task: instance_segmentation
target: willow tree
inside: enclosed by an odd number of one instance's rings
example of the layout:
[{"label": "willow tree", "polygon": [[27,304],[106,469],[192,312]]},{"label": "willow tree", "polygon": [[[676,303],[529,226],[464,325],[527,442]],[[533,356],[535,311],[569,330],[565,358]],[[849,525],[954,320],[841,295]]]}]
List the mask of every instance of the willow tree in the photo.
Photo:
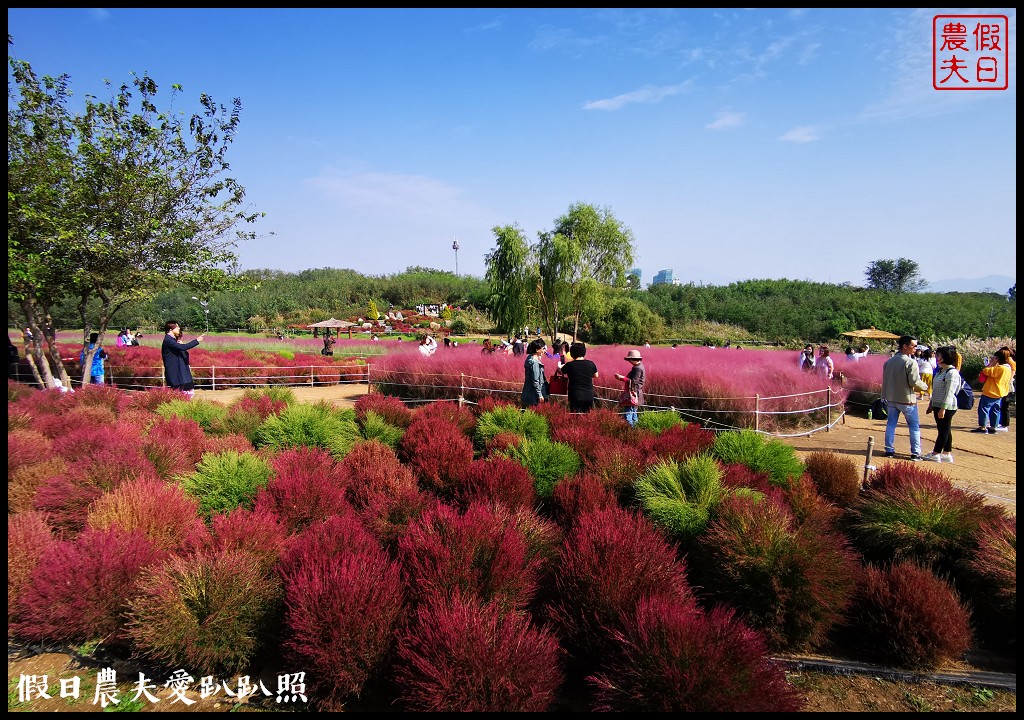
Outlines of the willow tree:
[{"label": "willow tree", "polygon": [[[9,83],[9,300],[17,302],[34,334],[47,305],[59,299],[74,299],[79,307],[84,343],[95,326],[101,341],[114,313],[127,304],[182,283],[203,294],[229,286],[236,269],[235,245],[255,234],[238,229],[263,215],[243,208],[244,188],[228,174],[227,152],[237,133],[242,102],[236,98],[228,109],[201,93],[198,110],[189,116],[157,109],[158,86],[152,78],[133,76],[132,82],[113,89],[107,102],[88,95],[81,113],[68,110],[68,76],[38,78],[27,63],[9,57],[13,86]],[[169,109],[183,89],[174,84],[166,102]],[[49,178],[55,193],[40,187],[40,178]],[[50,359],[63,371],[55,352]],[[85,368],[92,362],[92,352],[86,357]],[[52,385],[44,372],[43,383]]]},{"label": "willow tree", "polygon": [[588,314],[594,315],[601,306],[603,287],[624,288],[629,268],[634,264],[635,242],[632,231],[614,216],[609,208],[578,203],[571,205],[567,213],[556,220],[554,230],[539,234],[539,241],[533,248],[538,264],[538,292],[544,320],[554,335],[563,319],[572,319],[574,338],[578,335],[581,319]]},{"label": "willow tree", "polygon": [[502,334],[510,335],[515,334],[529,322],[531,310],[534,304],[532,279],[535,275],[530,256],[530,249],[522,230],[513,224],[502,227],[497,226],[492,229],[496,240],[496,247],[485,256],[486,269],[485,278],[489,286],[488,309]]}]

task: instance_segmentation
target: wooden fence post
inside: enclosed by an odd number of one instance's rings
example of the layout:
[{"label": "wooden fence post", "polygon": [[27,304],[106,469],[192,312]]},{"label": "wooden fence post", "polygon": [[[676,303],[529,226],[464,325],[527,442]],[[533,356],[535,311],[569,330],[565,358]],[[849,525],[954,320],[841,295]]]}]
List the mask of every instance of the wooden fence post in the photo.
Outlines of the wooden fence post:
[{"label": "wooden fence post", "polygon": [[872,458],[874,441],[873,437],[869,437],[864,468],[864,472],[861,489],[866,488],[868,482],[869,472],[875,468],[872,464]]}]

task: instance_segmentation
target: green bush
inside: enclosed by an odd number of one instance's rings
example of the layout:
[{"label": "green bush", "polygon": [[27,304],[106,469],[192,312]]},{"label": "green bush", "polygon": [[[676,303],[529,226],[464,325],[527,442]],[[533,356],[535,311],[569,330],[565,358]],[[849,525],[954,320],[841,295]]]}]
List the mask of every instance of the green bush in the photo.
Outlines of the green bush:
[{"label": "green bush", "polygon": [[260,489],[266,485],[273,471],[271,467],[265,460],[252,454],[229,450],[221,453],[206,453],[198,464],[195,472],[182,480],[183,489],[199,501],[200,510],[209,515],[232,510],[239,506],[252,509],[255,496]]},{"label": "green bush", "polygon": [[244,391],[241,399],[258,400],[264,397],[268,398],[274,403],[284,403],[289,406],[296,404],[296,399],[294,391],[290,388],[286,386],[269,386],[265,388],[251,388]]},{"label": "green bush", "polygon": [[360,431],[355,419],[355,413],[352,409],[339,410],[323,402],[314,404],[297,404],[291,406],[279,415],[268,417],[257,430],[254,445],[259,448],[266,447],[276,450],[306,446],[328,450],[335,458],[342,459],[360,437]]},{"label": "green bush", "polygon": [[451,333],[457,335],[465,335],[468,331],[467,323],[462,318],[457,318],[451,321],[450,327]]},{"label": "green bush", "polygon": [[725,495],[726,491],[722,483],[722,471],[717,462],[708,455],[701,455],[692,458],[681,464],[671,459],[652,467],[634,483],[635,496],[644,512],[654,524],[663,528],[676,539],[687,541],[696,537],[706,529],[712,511]]},{"label": "green bush", "polygon": [[496,454],[515,460],[524,466],[534,479],[534,484],[538,497],[545,499],[551,498],[555,487],[561,480],[579,471],[581,464],[580,458],[572,448],[565,444],[551,441],[545,438],[527,440],[515,446],[508,447]]},{"label": "green bush", "polygon": [[805,469],[794,449],[778,440],[770,439],[752,430],[741,430],[718,433],[712,448],[713,455],[725,463],[736,463],[745,465],[758,472],[764,472],[768,474],[772,484],[778,487],[788,487],[791,480],[801,476]]},{"label": "green bush", "polygon": [[390,424],[379,414],[371,410],[366,412],[361,421],[362,437],[367,440],[377,440],[393,449],[397,449],[405,433],[404,429]]},{"label": "green bush", "polygon": [[541,415],[531,410],[522,410],[514,406],[507,405],[497,407],[481,414],[478,418],[475,433],[475,439],[478,448],[483,448],[496,435],[503,432],[511,432],[522,436],[529,440],[549,439],[549,427],[547,419]]},{"label": "green bush", "polygon": [[672,427],[677,426],[685,427],[687,424],[682,418],[679,413],[674,410],[650,412],[639,414],[635,427],[653,432],[659,434]]},{"label": "green bush", "polygon": [[199,399],[190,400],[173,400],[160,405],[156,409],[156,413],[165,418],[174,416],[195,420],[206,433],[221,434],[225,431],[223,424],[228,412],[228,407],[212,401]]},{"label": "green bush", "polygon": [[258,649],[260,638],[266,637],[266,624],[280,597],[280,582],[261,573],[259,561],[247,552],[234,550],[188,556],[172,556],[159,568],[145,572],[138,583],[139,593],[131,602],[129,633],[141,653],[170,667],[186,667],[204,674],[228,675],[242,672],[248,667]]}]

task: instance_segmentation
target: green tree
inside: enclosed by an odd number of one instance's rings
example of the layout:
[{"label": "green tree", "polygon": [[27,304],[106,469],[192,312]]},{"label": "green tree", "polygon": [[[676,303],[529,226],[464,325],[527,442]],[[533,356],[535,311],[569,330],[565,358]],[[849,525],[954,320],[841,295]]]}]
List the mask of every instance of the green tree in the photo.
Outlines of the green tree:
[{"label": "green tree", "polygon": [[865,272],[868,288],[898,293],[907,292],[916,292],[924,289],[928,283],[920,276],[918,263],[905,258],[900,258],[896,260],[883,259],[874,261],[869,264]]},{"label": "green tree", "polygon": [[535,271],[532,264],[529,246],[521,229],[514,225],[492,228],[497,246],[485,256],[486,269],[485,278],[489,285],[488,309],[500,333],[508,335],[517,334],[529,319],[533,301],[531,278],[535,277]]},{"label": "green tree", "polygon": [[[14,85],[9,85],[9,228],[9,300],[16,298],[30,326],[36,325],[47,304],[66,297],[76,299],[85,339],[95,324],[101,339],[118,309],[181,283],[208,297],[211,290],[230,287],[237,260],[233,250],[238,241],[254,235],[237,229],[241,223],[254,223],[262,214],[243,210],[244,188],[228,174],[227,151],[237,135],[241,103],[236,97],[229,110],[205,94],[199,95],[200,110],[189,117],[156,109],[157,83],[146,75],[114,90],[106,103],[88,95],[81,114],[68,111],[68,77],[38,79],[28,63],[8,57]],[[43,192],[30,184],[48,174],[59,192]],[[168,108],[182,88],[173,85]]]},{"label": "green tree", "polygon": [[578,203],[570,206],[567,213],[556,220],[553,231],[540,234],[534,249],[538,262],[541,308],[548,326],[554,332],[559,326],[562,311],[572,322],[574,339],[578,333],[581,320],[598,296],[595,285],[625,288],[628,269],[633,265],[635,254],[635,241],[632,231],[614,216],[609,208],[598,208],[593,205]]}]

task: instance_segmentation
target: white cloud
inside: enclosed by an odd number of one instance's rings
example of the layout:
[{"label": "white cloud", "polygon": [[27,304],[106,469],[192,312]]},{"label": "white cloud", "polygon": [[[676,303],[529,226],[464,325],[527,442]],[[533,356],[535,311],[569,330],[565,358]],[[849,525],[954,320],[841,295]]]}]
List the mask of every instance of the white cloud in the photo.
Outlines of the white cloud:
[{"label": "white cloud", "polygon": [[778,139],[782,141],[789,142],[804,143],[818,141],[821,137],[821,131],[813,126],[802,126],[793,129],[781,135]]},{"label": "white cloud", "polygon": [[103,8],[90,8],[89,13],[95,20],[104,21],[111,17],[111,13],[107,9]]},{"label": "white cloud", "polygon": [[645,103],[655,103],[660,101],[664,98],[676,95],[688,89],[690,81],[676,85],[659,87],[648,86],[632,92],[619,95],[611,98],[586,102],[583,107],[587,110],[617,110],[629,104]]},{"label": "white cloud", "polygon": [[718,113],[715,121],[705,126],[708,129],[716,130],[741,126],[745,123],[746,113],[723,111]]}]

